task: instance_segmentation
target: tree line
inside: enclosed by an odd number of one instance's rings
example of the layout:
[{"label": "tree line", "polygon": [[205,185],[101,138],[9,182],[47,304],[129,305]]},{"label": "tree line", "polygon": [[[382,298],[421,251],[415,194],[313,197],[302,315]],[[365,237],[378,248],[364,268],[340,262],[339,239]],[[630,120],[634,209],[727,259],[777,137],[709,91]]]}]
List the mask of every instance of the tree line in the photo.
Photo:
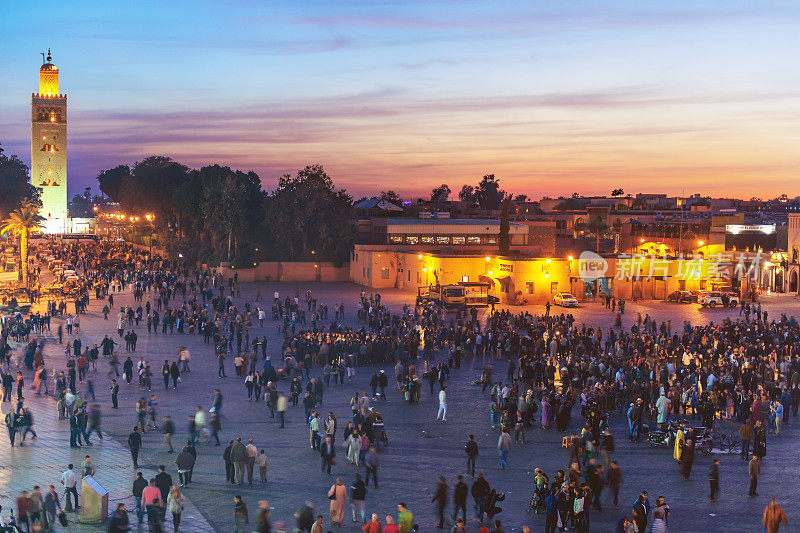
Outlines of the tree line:
[{"label": "tree line", "polygon": [[97,177],[101,191],[119,204],[123,212],[139,215],[152,214],[153,229],[167,241],[167,247],[181,250],[186,259],[214,264],[228,260],[239,266],[252,266],[253,261],[264,260],[305,261],[316,260],[340,264],[348,261],[353,239],[350,229],[352,210],[352,197],[343,189],[336,188],[321,165],[308,166],[293,175],[287,174],[279,179],[276,189],[270,192],[262,190],[260,177],[254,172],[245,172],[218,165],[192,169],[167,157],[151,156],[130,166],[124,165],[101,171]]}]

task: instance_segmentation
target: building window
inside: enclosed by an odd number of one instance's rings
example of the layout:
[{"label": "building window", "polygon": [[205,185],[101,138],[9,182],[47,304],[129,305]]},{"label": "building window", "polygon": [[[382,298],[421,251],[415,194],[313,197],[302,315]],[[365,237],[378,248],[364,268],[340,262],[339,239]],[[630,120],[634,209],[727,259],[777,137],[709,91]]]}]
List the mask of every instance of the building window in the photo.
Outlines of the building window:
[{"label": "building window", "polygon": [[506,277],[499,280],[500,287],[502,292],[507,294],[511,292],[511,290],[512,286],[510,277]]},{"label": "building window", "polygon": [[408,244],[415,245],[419,243],[419,238],[416,236],[408,236],[407,238],[406,236],[406,241]]},{"label": "building window", "polygon": [[389,242],[392,244],[402,244],[404,240],[403,236],[399,235],[390,235],[389,238]]},{"label": "building window", "polygon": [[437,236],[436,239],[436,244],[442,245],[451,243],[450,242],[450,237],[448,236]]},{"label": "building window", "polygon": [[434,244],[434,237],[432,236],[422,236],[421,238],[421,242],[424,244]]},{"label": "building window", "polygon": [[535,290],[535,286],[534,282],[526,282],[526,293],[529,294],[534,294]]},{"label": "building window", "polygon": [[467,243],[471,245],[479,245],[481,241],[480,242],[480,237],[476,236],[468,236],[467,239]]},{"label": "building window", "polygon": [[462,275],[462,282],[466,283],[469,282],[469,277],[468,275],[464,275],[463,277]]},{"label": "building window", "polygon": [[381,271],[381,279],[389,279],[389,269],[387,268],[383,268]]},{"label": "building window", "polygon": [[484,244],[497,244],[497,237],[495,236],[488,236],[484,237]]},{"label": "building window", "polygon": [[455,245],[464,245],[466,242],[466,237],[462,236],[456,236],[452,237],[452,243]]},{"label": "building window", "polygon": [[686,290],[686,280],[684,279],[679,279],[678,282],[678,290]]},{"label": "building window", "polygon": [[411,270],[409,270],[408,273],[408,282],[412,281],[411,280]]},{"label": "building window", "polygon": [[556,294],[558,291],[558,282],[556,281],[552,282],[551,283],[551,294]]}]

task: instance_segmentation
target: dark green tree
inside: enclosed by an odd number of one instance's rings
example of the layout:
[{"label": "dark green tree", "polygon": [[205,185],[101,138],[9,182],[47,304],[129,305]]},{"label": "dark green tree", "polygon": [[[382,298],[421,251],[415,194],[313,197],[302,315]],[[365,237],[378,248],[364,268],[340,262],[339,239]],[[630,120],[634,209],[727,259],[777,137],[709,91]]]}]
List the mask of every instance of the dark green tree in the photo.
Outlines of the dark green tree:
[{"label": "dark green tree", "polygon": [[451,190],[447,184],[443,184],[432,190],[430,198],[431,202],[442,202],[447,201],[451,193]]},{"label": "dark green tree", "polygon": [[499,209],[505,195],[505,192],[500,189],[499,181],[494,174],[488,174],[483,177],[475,190],[475,196],[477,202],[481,208],[489,210],[495,210]]},{"label": "dark green tree", "polygon": [[10,212],[14,210],[26,201],[37,206],[41,205],[39,188],[37,189],[29,183],[28,167],[16,155],[6,156],[0,145],[0,218],[8,216]]},{"label": "dark green tree", "polygon": [[472,203],[475,202],[475,189],[473,186],[464,184],[459,194],[459,199],[464,202]]},{"label": "dark green tree", "polygon": [[392,190],[382,191],[380,197],[382,200],[387,201],[395,205],[399,206],[403,206],[403,201],[396,192]]},{"label": "dark green tree", "polygon": [[300,170],[295,176],[285,175],[279,179],[278,187],[268,198],[266,204],[266,220],[276,246],[280,248],[287,260],[328,260],[340,264],[348,260],[353,239],[350,225],[352,216],[352,198],[342,189],[335,188],[331,179],[320,165],[312,165]]}]

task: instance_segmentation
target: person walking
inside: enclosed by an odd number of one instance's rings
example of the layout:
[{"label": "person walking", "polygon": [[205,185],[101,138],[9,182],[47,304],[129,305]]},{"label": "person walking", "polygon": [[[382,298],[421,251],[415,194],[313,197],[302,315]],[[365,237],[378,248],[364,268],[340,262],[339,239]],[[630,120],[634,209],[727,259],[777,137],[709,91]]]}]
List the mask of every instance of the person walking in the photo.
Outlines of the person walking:
[{"label": "person walking", "polygon": [[231,448],[231,460],[233,464],[236,484],[241,485],[243,484],[244,476],[248,455],[246,447],[241,441],[241,437],[238,437]]},{"label": "person walking", "polygon": [[267,482],[267,475],[268,461],[264,449],[262,449],[256,459],[255,462],[259,469],[260,480],[263,484]]},{"label": "person walking", "polygon": [[433,497],[430,503],[436,503],[437,507],[437,514],[439,518],[439,522],[437,526],[438,530],[444,528],[444,514],[447,501],[447,496],[448,486],[446,483],[445,478],[440,476],[438,479],[438,484]]},{"label": "person walking", "polygon": [[136,501],[136,512],[139,524],[143,522],[144,511],[141,504],[143,491],[148,486],[148,482],[143,477],[142,472],[138,472],[136,478],[133,483],[132,494]]},{"label": "person walking", "polygon": [[691,473],[694,459],[694,445],[692,439],[687,439],[682,453],[681,454],[681,472],[685,480],[689,481]]},{"label": "person walking", "polygon": [[497,446],[500,462],[501,470],[505,470],[509,467],[508,458],[512,444],[512,440],[507,427],[504,426],[500,435]]},{"label": "person walking", "polygon": [[[60,481],[65,488],[65,510],[68,511],[76,510],[80,509],[78,494],[76,487],[78,479],[77,478],[77,474],[75,473],[73,464],[69,464],[66,471],[62,475]],[[71,504],[70,495],[72,495],[74,499],[74,508]]]},{"label": "person walking", "polygon": [[[191,477],[191,472],[196,461],[196,457],[185,446],[176,458],[175,463],[177,467],[180,485],[181,487],[185,487],[190,483]],[[226,478],[226,483],[230,479]]]},{"label": "person walking", "polygon": [[716,502],[716,494],[719,489],[719,459],[715,458],[712,463],[710,467],[708,476],[710,487],[710,494],[709,498],[711,502]]},{"label": "person walking", "polygon": [[324,473],[331,474],[331,467],[335,460],[335,447],[332,440],[332,438],[329,434],[326,438],[325,442],[321,444],[320,449],[321,461],[322,459],[321,470]]},{"label": "person walking", "polygon": [[462,513],[463,521],[466,522],[466,504],[469,491],[469,487],[464,481],[464,476],[458,474],[457,483],[454,489],[454,503],[453,520],[457,521],[459,509]]},{"label": "person walking", "polygon": [[413,514],[407,507],[405,503],[401,503],[397,505],[398,511],[398,521],[399,529],[401,533],[411,533],[413,526]]},{"label": "person walking", "polygon": [[247,472],[248,484],[252,484],[253,477],[253,473],[255,466],[256,460],[258,456],[258,449],[253,443],[253,439],[248,439],[248,444],[246,447],[247,455],[246,466]]},{"label": "person walking", "polygon": [[468,435],[468,440],[465,446],[465,452],[467,456],[467,475],[471,478],[475,478],[475,468],[476,460],[479,454],[479,448],[477,444],[474,439],[474,435]]},{"label": "person walking", "polygon": [[234,498],[235,507],[234,508],[234,528],[233,533],[248,533],[247,525],[249,524],[248,510],[240,495],[236,495]]},{"label": "person walking", "polygon": [[447,421],[446,417],[447,413],[446,386],[442,385],[441,389],[438,396],[439,400],[439,409],[437,415],[437,420]]},{"label": "person walking", "polygon": [[172,437],[175,432],[175,425],[170,416],[165,416],[162,422],[162,430],[164,433],[164,437],[162,447],[162,451],[164,447],[168,447],[168,453],[174,453],[173,445],[171,441]]},{"label": "person walking", "polygon": [[127,442],[129,448],[133,463],[133,468],[138,470],[138,459],[139,451],[142,445],[142,440],[141,435],[139,432],[139,427],[138,425],[133,428],[133,431],[129,434]]},{"label": "person walking", "polygon": [[342,525],[346,509],[347,493],[346,487],[344,486],[342,478],[337,478],[335,484],[331,486],[327,494],[330,501],[329,513],[332,523],[338,527]]},{"label": "person walking", "polygon": [[253,532],[256,533],[271,533],[271,525],[269,520],[270,514],[269,502],[266,500],[261,500],[258,502],[259,506],[255,516],[255,522]]},{"label": "person walking", "polygon": [[49,529],[53,530],[57,519],[57,515],[63,513],[59,497],[54,485],[50,485],[47,493],[44,498],[43,507],[45,518],[45,523]]},{"label": "person walking", "polygon": [[751,440],[754,438],[754,430],[751,422],[751,418],[747,417],[739,429],[739,432],[742,442],[741,456],[743,460],[748,460],[749,458]]},{"label": "person walking", "polygon": [[772,498],[769,504],[765,508],[762,518],[762,522],[765,528],[766,533],[778,533],[781,524],[782,524],[788,527],[788,520],[784,511],[777,503],[776,499]]},{"label": "person walking", "polygon": [[173,485],[168,495],[167,502],[167,509],[172,514],[173,520],[173,529],[174,533],[177,533],[179,529],[184,503],[184,497],[181,493],[177,485]]},{"label": "person walking", "polygon": [[748,497],[754,497],[758,495],[756,491],[758,483],[758,478],[760,474],[760,460],[757,456],[753,456],[748,465],[748,471],[750,479],[750,485],[748,495]]},{"label": "person walking", "polygon": [[478,473],[478,477],[473,484],[470,492],[473,497],[475,506],[476,516],[480,523],[483,524],[483,517],[486,507],[486,501],[490,491],[490,486],[484,477],[482,473]]},{"label": "person walking", "polygon": [[161,532],[161,507],[164,505],[160,498],[161,494],[159,489],[155,484],[155,478],[151,478],[147,486],[142,493],[141,504],[147,515],[148,530],[152,532],[154,531]]},{"label": "person walking", "polygon": [[130,529],[129,524],[129,520],[124,503],[119,503],[116,510],[110,518],[109,517],[108,533],[127,533]]},{"label": "person walking", "polygon": [[357,513],[360,517],[362,524],[366,524],[365,500],[367,492],[367,488],[359,473],[356,473],[354,482],[351,486],[351,492],[350,494],[352,510],[352,517],[354,524],[357,520]]}]

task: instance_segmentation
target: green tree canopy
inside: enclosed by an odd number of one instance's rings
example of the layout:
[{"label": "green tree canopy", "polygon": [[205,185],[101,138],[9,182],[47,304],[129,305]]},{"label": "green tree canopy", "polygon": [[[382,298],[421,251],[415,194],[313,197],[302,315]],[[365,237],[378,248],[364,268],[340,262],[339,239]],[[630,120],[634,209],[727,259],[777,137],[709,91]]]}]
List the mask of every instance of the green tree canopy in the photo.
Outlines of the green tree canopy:
[{"label": "green tree canopy", "polygon": [[29,170],[25,163],[15,155],[7,156],[3,153],[2,147],[0,147],[0,217],[8,216],[9,213],[25,202],[40,206],[40,191],[29,183]]},{"label": "green tree canopy", "polygon": [[331,179],[320,165],[306,166],[294,176],[287,174],[280,178],[277,189],[266,199],[266,216],[267,224],[275,243],[290,260],[301,260],[328,259],[340,264],[348,260],[353,239],[350,225],[352,214],[352,198],[342,189],[335,188]]}]

